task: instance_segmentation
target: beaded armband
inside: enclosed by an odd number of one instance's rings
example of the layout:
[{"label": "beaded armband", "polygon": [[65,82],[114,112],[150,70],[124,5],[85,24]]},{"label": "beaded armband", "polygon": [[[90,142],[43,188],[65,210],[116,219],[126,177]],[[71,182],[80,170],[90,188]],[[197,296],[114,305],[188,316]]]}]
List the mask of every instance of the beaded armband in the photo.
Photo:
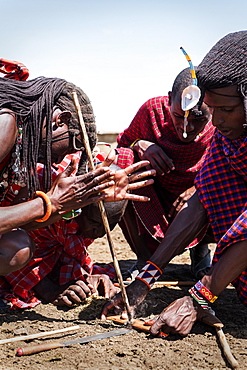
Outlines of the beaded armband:
[{"label": "beaded armband", "polygon": [[208,303],[200,293],[193,287],[188,290],[190,291],[188,291],[192,298],[204,309],[209,309],[209,305]]},{"label": "beaded armband", "polygon": [[157,266],[153,263],[149,261],[147,261],[147,264],[142,268],[140,272],[136,277],[136,279],[138,279],[142,281],[151,289],[151,288],[155,282],[160,276],[162,274],[162,270]]},{"label": "beaded armband", "polygon": [[204,286],[201,282],[200,279],[194,286],[195,289],[199,292],[200,292],[203,297],[207,299],[210,303],[214,303],[215,301],[218,297],[212,294],[209,289]]}]

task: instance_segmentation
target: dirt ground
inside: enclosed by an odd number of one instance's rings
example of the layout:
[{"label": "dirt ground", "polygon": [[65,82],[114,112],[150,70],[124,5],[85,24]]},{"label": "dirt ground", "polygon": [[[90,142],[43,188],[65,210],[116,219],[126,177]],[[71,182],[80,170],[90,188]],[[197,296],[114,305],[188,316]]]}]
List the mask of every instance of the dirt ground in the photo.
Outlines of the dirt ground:
[{"label": "dirt ground", "polygon": [[[122,336],[117,336],[88,343],[82,345],[78,344],[18,358],[15,354],[16,349],[34,344],[51,342],[55,340],[64,341],[117,329],[121,326],[110,321],[102,322],[98,319],[104,298],[94,298],[81,305],[71,309],[59,309],[51,304],[45,305],[40,304],[36,308],[20,311],[5,312],[1,311],[0,340],[18,335],[31,334],[58,329],[80,324],[80,329],[66,334],[58,334],[38,339],[5,344],[1,344],[1,357],[0,370],[14,369],[23,370],[48,369],[52,370],[97,369],[131,370],[140,369],[191,369],[210,369],[214,370],[230,368],[223,355],[214,329],[199,323],[195,324],[191,333],[185,339],[171,335],[167,339],[153,338],[148,334],[134,330]],[[224,332],[232,352],[239,364],[239,369],[246,369],[247,357],[247,309],[239,303],[234,289],[228,287],[222,294],[220,298],[214,305],[215,311],[224,324]],[[168,286],[151,290],[139,313],[139,317],[147,318],[160,313],[164,307],[175,299],[184,295],[188,287],[177,287]],[[189,269],[190,257],[186,251],[182,256],[176,257],[167,268],[163,280],[193,280]],[[125,269],[131,266],[135,257],[126,242],[120,230],[117,226],[112,233],[114,242],[121,268]],[[105,236],[90,245],[89,252],[96,263],[106,263],[112,260]]]}]

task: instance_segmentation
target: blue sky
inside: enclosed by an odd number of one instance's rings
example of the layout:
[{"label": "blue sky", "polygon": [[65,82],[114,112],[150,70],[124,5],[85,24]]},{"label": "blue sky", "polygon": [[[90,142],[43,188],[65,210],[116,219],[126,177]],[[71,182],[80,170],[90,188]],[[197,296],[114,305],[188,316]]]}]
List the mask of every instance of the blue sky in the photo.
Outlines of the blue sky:
[{"label": "blue sky", "polygon": [[17,0],[7,1],[0,0],[1,12],[0,30],[1,34],[1,57],[22,62],[29,68],[31,78],[39,76],[60,77],[72,82],[81,87],[89,97],[93,106],[99,132],[119,132],[128,126],[140,106],[148,99],[155,96],[166,95],[178,73],[184,68],[188,66],[185,58],[179,48],[183,46],[196,66],[219,39],[230,32],[246,29],[247,0],[213,0],[201,1],[189,0],[77,0]]}]

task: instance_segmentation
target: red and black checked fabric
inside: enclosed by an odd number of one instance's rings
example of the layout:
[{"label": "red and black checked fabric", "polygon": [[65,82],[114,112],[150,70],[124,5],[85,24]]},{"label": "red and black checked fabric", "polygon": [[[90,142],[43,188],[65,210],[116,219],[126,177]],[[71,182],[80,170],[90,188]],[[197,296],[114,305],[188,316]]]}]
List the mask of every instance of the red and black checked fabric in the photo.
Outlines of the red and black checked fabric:
[{"label": "red and black checked fabric", "polygon": [[[222,255],[225,249],[234,243],[247,239],[247,138],[245,135],[236,140],[232,141],[221,135],[216,133],[204,165],[196,178],[195,182],[200,200],[206,209],[211,226],[217,243],[217,247],[214,254],[213,263],[216,263]],[[247,269],[241,273],[241,274],[233,283],[237,290],[240,300],[247,306]]]},{"label": "red and black checked fabric", "polygon": [[177,135],[173,125],[168,104],[168,97],[164,96],[150,99],[141,106],[128,128],[118,136],[118,165],[123,168],[140,159],[134,157],[133,150],[128,146],[137,139],[144,139],[155,143],[161,147],[164,151],[173,161],[176,169],[163,176],[155,176],[156,188],[160,187],[163,194],[163,202],[152,185],[141,189],[135,190],[135,194],[145,195],[150,197],[151,201],[146,203],[142,202],[133,202],[136,213],[141,221],[139,227],[143,229],[143,224],[150,234],[159,241],[163,238],[169,224],[167,220],[167,215],[173,203],[179,195],[189,188],[193,186],[194,179],[204,160],[214,132],[214,128],[211,123],[208,123],[195,141],[191,143],[187,144],[180,141]]},{"label": "red and black checked fabric", "polygon": [[26,81],[29,76],[29,70],[23,64],[18,62],[0,58],[0,72],[4,74],[4,78],[19,80]]}]

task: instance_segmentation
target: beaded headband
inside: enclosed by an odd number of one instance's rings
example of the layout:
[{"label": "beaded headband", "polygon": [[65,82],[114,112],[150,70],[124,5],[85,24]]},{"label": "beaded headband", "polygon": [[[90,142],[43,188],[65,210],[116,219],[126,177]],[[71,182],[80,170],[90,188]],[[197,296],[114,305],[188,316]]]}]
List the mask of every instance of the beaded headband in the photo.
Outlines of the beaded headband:
[{"label": "beaded headband", "polygon": [[185,56],[189,64],[190,69],[192,78],[192,85],[189,86],[184,89],[181,96],[181,104],[182,110],[186,111],[185,112],[184,117],[184,128],[183,137],[187,139],[186,127],[188,123],[189,110],[193,108],[197,104],[199,100],[201,95],[201,91],[197,85],[197,80],[195,70],[192,62],[189,56],[185,50],[181,46],[180,48]]}]

